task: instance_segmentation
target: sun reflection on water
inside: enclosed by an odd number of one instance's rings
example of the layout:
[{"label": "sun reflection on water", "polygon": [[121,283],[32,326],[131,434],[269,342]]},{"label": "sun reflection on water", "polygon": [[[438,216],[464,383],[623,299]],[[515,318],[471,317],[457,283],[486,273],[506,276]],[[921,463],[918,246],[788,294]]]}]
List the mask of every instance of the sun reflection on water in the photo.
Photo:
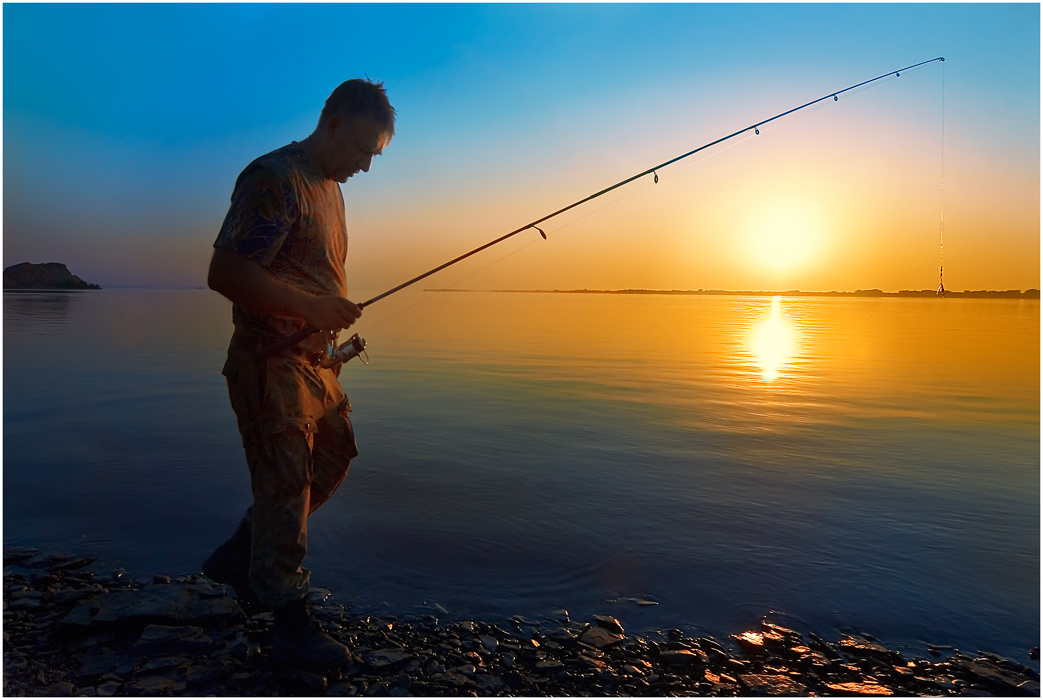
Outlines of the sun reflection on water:
[{"label": "sun reflection on water", "polygon": [[799,337],[796,327],[782,307],[782,298],[775,295],[772,299],[768,317],[750,327],[746,341],[747,348],[760,368],[763,379],[769,382],[773,382],[778,379],[784,366],[793,359],[799,349]]}]

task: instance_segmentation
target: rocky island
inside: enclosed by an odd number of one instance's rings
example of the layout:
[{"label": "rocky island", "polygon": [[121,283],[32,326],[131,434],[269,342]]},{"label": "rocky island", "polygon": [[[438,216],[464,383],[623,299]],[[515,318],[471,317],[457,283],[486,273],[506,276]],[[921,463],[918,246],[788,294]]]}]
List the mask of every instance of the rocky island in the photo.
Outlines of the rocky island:
[{"label": "rocky island", "polygon": [[55,262],[36,264],[25,262],[4,268],[3,279],[3,290],[93,290],[102,289],[99,285],[88,283],[70,272],[65,264]]},{"label": "rocky island", "polygon": [[[351,648],[353,657],[344,667],[327,675],[274,666],[270,660],[273,615],[241,605],[232,590],[199,574],[174,577],[160,573],[148,581],[132,581],[121,569],[109,569],[91,557],[51,553],[23,547],[4,547],[3,639],[3,694],[67,696],[350,696],[676,696],[699,695],[940,696],[957,695],[1040,696],[1039,673],[1021,662],[984,652],[965,653],[951,647],[927,647],[932,658],[907,658],[867,635],[850,632],[834,642],[763,621],[759,627],[721,639],[687,636],[680,630],[664,630],[641,635],[628,634],[614,617],[598,615],[587,621],[572,620],[563,609],[556,620],[538,622],[515,616],[504,622],[442,620],[430,615],[409,619],[369,616],[329,600],[330,591],[313,588],[309,595],[322,629]],[[1026,651],[1028,659],[1038,663],[1039,647]]]}]

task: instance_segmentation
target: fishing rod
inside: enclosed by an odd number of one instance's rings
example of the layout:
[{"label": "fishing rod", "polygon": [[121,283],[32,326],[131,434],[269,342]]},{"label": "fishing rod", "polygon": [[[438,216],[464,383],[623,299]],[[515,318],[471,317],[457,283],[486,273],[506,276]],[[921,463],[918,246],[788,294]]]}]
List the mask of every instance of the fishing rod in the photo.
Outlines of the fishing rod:
[{"label": "fishing rod", "polygon": [[[944,57],[938,57],[886,73],[824,96],[751,125],[645,170],[520,227],[403,283],[368,300],[358,304],[358,308],[364,308],[388,296],[492,246],[530,229],[536,229],[545,240],[547,236],[539,224],[634,181],[651,174],[657,184],[659,177],[657,171],[700,152],[751,130],[758,134],[760,127],[830,98],[837,102],[840,95],[891,76],[900,77],[901,73],[934,62],[945,62]],[[255,360],[261,360],[297,344],[318,332],[317,328],[308,325],[300,331],[261,349],[255,355]]]}]

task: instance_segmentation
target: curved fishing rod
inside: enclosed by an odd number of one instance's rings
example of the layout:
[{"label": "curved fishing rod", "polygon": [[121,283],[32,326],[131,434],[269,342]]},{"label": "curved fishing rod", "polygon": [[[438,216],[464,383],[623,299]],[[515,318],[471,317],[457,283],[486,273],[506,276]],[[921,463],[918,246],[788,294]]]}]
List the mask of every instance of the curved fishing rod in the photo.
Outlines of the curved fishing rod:
[{"label": "curved fishing rod", "polygon": [[[759,135],[759,127],[833,97],[836,102],[839,95],[893,75],[900,78],[901,73],[937,61],[945,62],[944,56],[925,61],[888,72],[806,103],[739,130],[639,173],[601,190],[499,237],[372,298],[359,304],[359,308],[364,308],[423,279],[490,247],[527,230],[534,229],[546,240],[546,233],[537,225],[541,223],[645,176],[652,174],[658,183],[658,175],[656,171],[753,129]],[[312,326],[307,326],[300,331],[260,350],[255,355],[255,359],[260,360],[295,345],[320,331]]]}]

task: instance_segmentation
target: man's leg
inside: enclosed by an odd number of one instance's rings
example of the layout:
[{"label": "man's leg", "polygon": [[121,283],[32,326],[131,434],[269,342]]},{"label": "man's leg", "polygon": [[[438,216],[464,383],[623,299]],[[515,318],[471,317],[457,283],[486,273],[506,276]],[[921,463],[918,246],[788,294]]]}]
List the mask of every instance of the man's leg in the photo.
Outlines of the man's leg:
[{"label": "man's leg", "polygon": [[215,582],[229,585],[235,590],[241,604],[251,608],[264,608],[253,592],[248,579],[250,563],[252,534],[252,508],[249,508],[231,537],[217,548],[202,564],[202,572]]},{"label": "man's leg", "polygon": [[330,498],[344,480],[349,470],[351,460],[358,455],[357,449],[346,403],[343,406],[327,413],[318,424],[318,432],[314,435],[313,456],[314,470],[313,474],[310,513],[314,512]]},{"label": "man's leg", "polygon": [[311,573],[302,566],[307,550],[307,518],[311,511],[312,435],[298,431],[287,431],[267,436],[259,459],[250,461],[251,481],[254,499],[252,511],[252,554],[250,562],[250,582],[256,594],[265,604],[275,607],[306,597]]},{"label": "man's leg", "polygon": [[323,633],[312,617],[307,598],[310,573],[302,564],[307,552],[307,520],[311,510],[311,498],[314,467],[312,452],[314,441],[312,434],[299,431],[285,431],[268,436],[263,453],[266,458],[250,464],[254,499],[252,525],[252,554],[250,564],[250,585],[260,599],[272,607],[275,615],[273,658],[322,671],[337,667],[350,660],[350,653],[346,647]]}]

